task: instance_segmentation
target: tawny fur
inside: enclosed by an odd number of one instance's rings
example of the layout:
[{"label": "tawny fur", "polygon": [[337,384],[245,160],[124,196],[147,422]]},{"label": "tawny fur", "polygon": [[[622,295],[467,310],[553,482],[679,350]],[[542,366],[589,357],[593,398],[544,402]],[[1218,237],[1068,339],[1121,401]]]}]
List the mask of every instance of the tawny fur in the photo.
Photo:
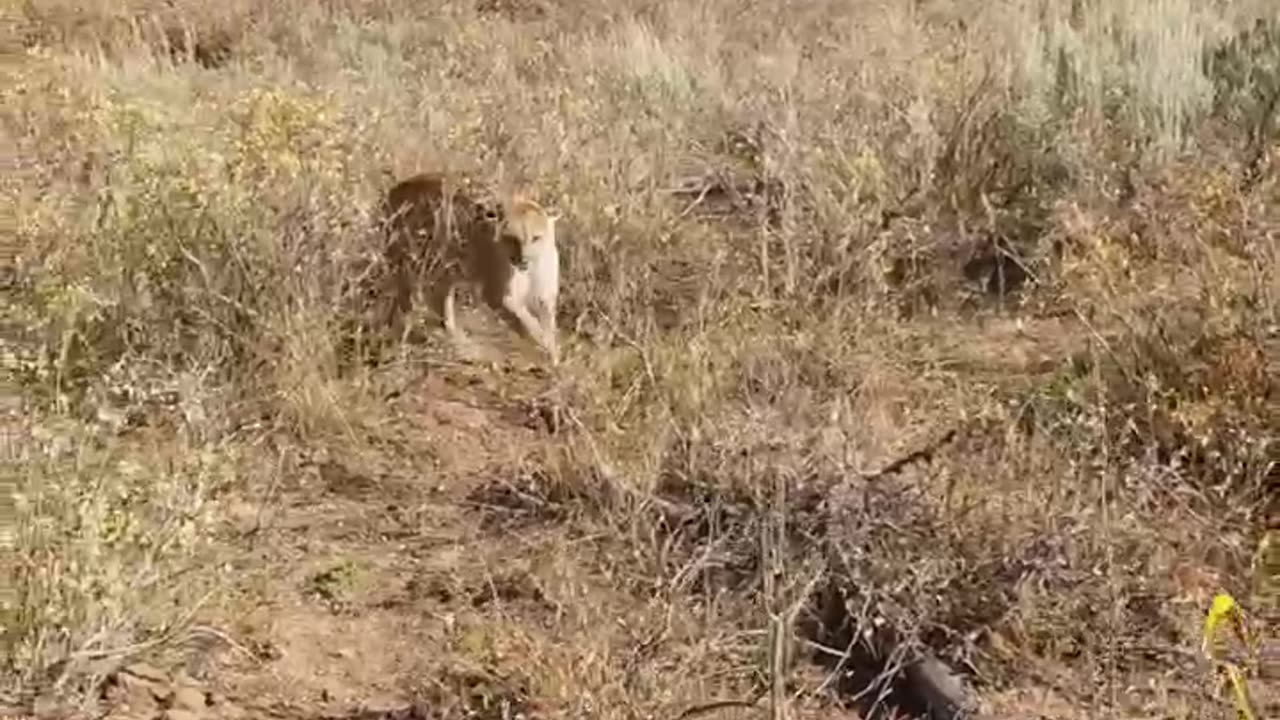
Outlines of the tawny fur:
[{"label": "tawny fur", "polygon": [[487,304],[494,308],[515,330],[535,340],[558,363],[555,310],[559,286],[559,262],[555,236],[556,217],[528,199],[514,197],[496,209],[474,200],[464,187],[440,174],[422,174],[401,182],[389,191],[384,209],[389,219],[387,252],[391,297],[389,324],[398,330],[411,307],[414,288],[424,284],[433,289],[430,303],[440,311],[447,331],[458,341],[464,338],[456,323],[454,291],[464,282],[476,286]]}]

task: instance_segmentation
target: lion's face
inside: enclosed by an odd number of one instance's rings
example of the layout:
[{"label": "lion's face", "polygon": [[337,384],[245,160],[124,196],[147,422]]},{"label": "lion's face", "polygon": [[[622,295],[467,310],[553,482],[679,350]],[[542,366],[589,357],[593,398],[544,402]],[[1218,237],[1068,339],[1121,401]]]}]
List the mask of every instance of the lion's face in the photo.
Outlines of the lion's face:
[{"label": "lion's face", "polygon": [[537,255],[540,249],[555,243],[555,226],[559,216],[548,212],[532,201],[520,200],[513,203],[507,210],[501,222],[500,241],[507,251],[513,266],[522,270],[527,269],[531,258]]}]

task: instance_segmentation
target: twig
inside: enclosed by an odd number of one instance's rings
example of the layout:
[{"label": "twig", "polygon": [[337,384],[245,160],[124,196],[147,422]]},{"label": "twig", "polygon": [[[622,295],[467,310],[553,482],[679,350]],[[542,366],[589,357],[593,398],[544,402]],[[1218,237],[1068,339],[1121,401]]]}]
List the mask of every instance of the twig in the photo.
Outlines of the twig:
[{"label": "twig", "polygon": [[676,720],[683,720],[708,714],[719,710],[731,708],[755,708],[759,702],[768,692],[763,690],[757,693],[755,697],[749,700],[723,700],[694,706],[687,709],[677,716]]},{"label": "twig", "polygon": [[187,636],[189,637],[201,635],[207,635],[216,638],[224,643],[233,650],[243,655],[259,666],[262,664],[263,660],[243,645],[237,642],[226,633],[210,626],[199,625],[189,628]]},{"label": "twig", "polygon": [[677,220],[683,220],[695,209],[702,203],[710,192],[717,184],[709,183],[704,185],[697,197],[678,214]]}]

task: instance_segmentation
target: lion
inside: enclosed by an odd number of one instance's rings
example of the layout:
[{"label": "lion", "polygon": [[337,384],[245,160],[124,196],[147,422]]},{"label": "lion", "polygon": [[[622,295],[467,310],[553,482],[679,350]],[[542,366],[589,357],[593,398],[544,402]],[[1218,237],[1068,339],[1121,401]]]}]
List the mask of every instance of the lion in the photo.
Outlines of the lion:
[{"label": "lion", "polygon": [[458,342],[466,339],[456,323],[455,295],[459,286],[477,287],[482,298],[517,332],[537,342],[556,364],[559,360],[556,324],[556,307],[560,277],[559,259],[555,230],[559,215],[516,192],[499,203],[477,201],[466,182],[455,182],[441,173],[424,173],[402,181],[389,190],[384,207],[388,231],[386,254],[391,285],[390,326],[402,333],[404,317],[412,307],[414,289],[426,283],[432,287],[431,305],[441,313],[445,330]]}]

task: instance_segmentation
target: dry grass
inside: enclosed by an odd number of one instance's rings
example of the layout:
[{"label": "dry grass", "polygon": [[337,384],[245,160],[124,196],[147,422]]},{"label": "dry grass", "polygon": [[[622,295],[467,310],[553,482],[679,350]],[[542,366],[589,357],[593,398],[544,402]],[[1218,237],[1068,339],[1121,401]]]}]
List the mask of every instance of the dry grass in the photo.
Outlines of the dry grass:
[{"label": "dry grass", "polygon": [[[0,59],[6,244],[4,355],[14,408],[4,422],[17,493],[0,493],[15,592],[0,598],[0,704],[89,711],[114,701],[121,666],[140,657],[185,668],[232,708],[271,707],[289,717],[352,716],[357,703],[416,703],[437,717],[676,717],[694,707],[710,715],[879,717],[920,708],[919,659],[937,658],[963,677],[990,717],[1227,717],[1197,650],[1199,621],[1212,591],[1228,590],[1275,635],[1274,599],[1261,595],[1249,558],[1276,512],[1280,378],[1280,183],[1276,175],[1280,16],[1268,4],[1144,1],[586,3],[578,0],[186,2],[31,0],[11,26],[23,49]],[[354,362],[346,333],[365,312],[352,269],[377,265],[376,208],[394,180],[428,168],[463,172],[494,186],[526,182],[564,211],[563,365],[553,373],[457,365],[437,336],[392,339],[381,364]],[[1251,673],[1262,717],[1277,713],[1276,669]]]}]

